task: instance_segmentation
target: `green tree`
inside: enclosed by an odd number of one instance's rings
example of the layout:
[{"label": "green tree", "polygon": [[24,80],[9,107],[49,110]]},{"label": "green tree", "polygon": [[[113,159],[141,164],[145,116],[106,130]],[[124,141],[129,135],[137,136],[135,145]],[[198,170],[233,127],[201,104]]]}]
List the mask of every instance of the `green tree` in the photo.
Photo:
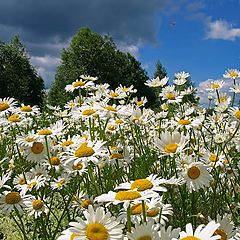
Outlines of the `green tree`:
[{"label": "green tree", "polygon": [[160,77],[158,78],[163,79],[166,75],[167,77],[167,72],[165,68],[163,66],[159,60],[158,60],[156,64],[156,69],[154,73],[154,78]]},{"label": "green tree", "polygon": [[88,28],[82,28],[73,38],[70,45],[67,49],[63,49],[61,56],[61,64],[58,68],[55,76],[55,80],[52,85],[49,94],[49,100],[51,104],[64,104],[71,96],[64,91],[65,86],[76,80],[82,74],[94,76],[98,76],[98,83],[108,83],[113,90],[121,84],[127,86],[133,85],[138,91],[137,95],[146,96],[150,102],[155,102],[155,96],[152,90],[144,85],[144,83],[148,78],[145,71],[141,68],[141,64],[132,56],[128,53],[123,53],[117,49],[112,39],[108,36],[102,36],[99,34],[93,32]]},{"label": "green tree", "polygon": [[7,43],[1,42],[0,43],[0,98],[8,97],[12,97],[20,101],[21,103],[33,105],[37,105],[41,106],[43,101],[43,97],[44,83],[43,79],[39,76],[34,68],[30,63],[30,59],[25,48],[20,41],[19,37],[15,36],[8,45]]}]

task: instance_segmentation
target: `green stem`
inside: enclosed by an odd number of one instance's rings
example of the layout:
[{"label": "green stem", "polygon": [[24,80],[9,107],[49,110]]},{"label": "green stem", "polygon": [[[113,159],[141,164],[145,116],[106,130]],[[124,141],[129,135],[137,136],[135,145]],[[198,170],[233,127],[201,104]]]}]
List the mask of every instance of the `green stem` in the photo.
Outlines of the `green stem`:
[{"label": "green stem", "polygon": [[131,207],[129,202],[129,205],[127,209],[127,231],[130,232],[131,232],[131,224],[132,226],[131,219]]},{"label": "green stem", "polygon": [[145,203],[143,199],[142,201],[142,209],[143,215],[143,219],[146,224],[147,221],[146,216],[146,212]]}]

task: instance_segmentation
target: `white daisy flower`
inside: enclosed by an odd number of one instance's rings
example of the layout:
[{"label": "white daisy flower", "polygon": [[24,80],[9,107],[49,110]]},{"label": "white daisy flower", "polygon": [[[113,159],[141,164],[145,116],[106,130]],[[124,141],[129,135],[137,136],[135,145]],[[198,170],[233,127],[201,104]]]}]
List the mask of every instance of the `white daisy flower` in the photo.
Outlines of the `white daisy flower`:
[{"label": "white daisy flower", "polygon": [[65,88],[66,92],[72,92],[77,89],[85,89],[93,86],[95,84],[91,81],[87,81],[89,82],[82,80],[84,81],[80,80],[77,80],[71,84],[67,85]]},{"label": "white daisy flower", "polygon": [[33,146],[34,142],[36,142],[38,138],[38,137],[34,132],[33,130],[25,135],[21,136],[17,136],[16,141],[16,142],[19,146],[24,148],[26,147],[30,148],[29,147],[31,148]]},{"label": "white daisy flower", "polygon": [[[225,216],[220,216],[219,213],[217,216],[216,223],[220,224],[220,225],[216,231],[215,230],[215,235],[217,235],[221,236],[220,240],[226,240],[230,239],[234,237],[236,233],[236,230],[234,230],[234,224],[231,220],[231,215],[227,214],[223,215]],[[210,217],[209,216],[209,221],[213,220]]]},{"label": "white daisy flower", "polygon": [[160,239],[163,240],[172,240],[174,238],[178,238],[180,232],[180,228],[172,229],[172,226],[168,226],[168,228],[166,228],[163,226],[162,228],[161,226],[160,233]]},{"label": "white daisy flower", "polygon": [[26,209],[29,215],[30,216],[34,216],[34,218],[38,218],[39,217],[43,214],[47,214],[48,212],[48,210],[46,206],[43,201],[44,200],[38,199],[33,198],[31,199],[30,199],[26,201],[25,200]]},{"label": "white daisy flower", "polygon": [[69,238],[63,238],[61,235],[58,240],[68,239],[81,240],[89,239],[87,240],[101,240],[105,239],[118,240],[122,240],[123,238],[122,230],[124,227],[123,225],[116,221],[115,217],[111,216],[110,212],[105,213],[104,209],[101,207],[97,208],[95,212],[93,208],[90,204],[88,210],[83,212],[84,216],[85,216],[86,220],[80,218],[76,218],[77,222],[69,222],[70,228],[62,233]]},{"label": "white daisy flower", "polygon": [[186,166],[185,170],[184,168],[181,174],[182,176],[185,180],[188,188],[190,192],[199,190],[200,188],[207,187],[210,185],[210,181],[213,179],[208,171],[207,166],[200,162],[194,162]]},{"label": "white daisy flower", "polygon": [[190,75],[188,72],[182,71],[181,72],[175,73],[175,78],[178,79],[186,79],[191,76]]},{"label": "white daisy flower", "polygon": [[159,234],[160,233],[156,230],[156,226],[155,226],[153,221],[149,221],[146,223],[144,223],[140,225],[136,225],[134,229],[133,227],[131,230],[131,233],[127,233],[127,235],[128,239],[133,240],[138,240],[142,239],[151,240],[158,240],[160,239]]},{"label": "white daisy flower", "polygon": [[[26,147],[24,150],[25,155],[27,156],[27,160],[33,162],[38,163],[43,161],[43,160],[48,158],[48,155],[46,143],[44,139],[40,140],[40,139],[38,140],[33,142],[33,144],[31,141],[32,146]],[[47,141],[48,145],[48,149],[52,148],[51,147],[50,141]]]},{"label": "white daisy flower", "polygon": [[222,88],[224,84],[224,81],[222,80],[216,80],[214,81],[210,81],[207,88],[205,89],[208,91],[212,92],[216,90],[218,90]]},{"label": "white daisy flower", "polygon": [[91,161],[96,164],[99,162],[99,157],[105,156],[105,150],[103,147],[103,146],[105,143],[106,142],[98,141],[93,142],[89,140],[88,141],[83,143],[77,147],[76,147],[73,149],[69,149],[68,151],[64,152],[61,154],[61,158],[65,161],[65,164],[67,164],[71,162],[74,162],[75,166],[78,162],[86,162],[86,163]]},{"label": "white daisy flower", "polygon": [[60,190],[65,187],[66,183],[67,185],[69,181],[69,176],[65,174],[61,176],[60,176],[56,179],[53,180],[55,181],[50,183],[52,189],[55,190],[55,189]]},{"label": "white daisy flower", "polygon": [[230,113],[236,120],[240,121],[240,108],[238,108],[234,107],[236,108],[231,108],[229,112],[230,112]]},{"label": "white daisy flower", "polygon": [[178,103],[182,102],[182,100],[183,96],[182,96],[176,91],[175,90],[175,86],[173,85],[169,86],[167,86],[163,88],[161,93],[158,95],[161,97],[166,100],[167,100],[167,104],[172,103]]},{"label": "white daisy flower", "polygon": [[64,120],[58,120],[58,121],[50,125],[51,126],[43,129],[38,130],[37,134],[38,134],[39,137],[43,138],[47,136],[52,138],[58,136],[63,135],[63,131],[66,126],[64,122],[62,121]]},{"label": "white daisy flower", "polygon": [[[180,238],[177,239],[180,240],[215,240],[220,238],[220,236],[216,235],[214,235],[215,231],[216,231],[220,224],[216,224],[215,221],[210,221],[206,226],[202,225],[199,225],[194,232],[193,229],[191,222],[186,225],[186,231],[184,231],[180,232]],[[173,240],[178,240],[175,238],[173,238]]]},{"label": "white daisy flower", "polygon": [[234,85],[234,86],[229,88],[230,90],[231,91],[229,92],[240,93],[240,84],[238,84]]},{"label": "white daisy flower", "polygon": [[127,190],[130,189],[132,190],[135,189],[140,192],[143,191],[149,190],[159,192],[165,192],[168,190],[164,187],[159,185],[161,185],[165,183],[165,179],[158,178],[157,175],[151,174],[151,175],[144,179],[138,179],[134,181],[122,183],[114,189],[116,190],[123,189]]},{"label": "white daisy flower", "polygon": [[158,77],[157,78],[145,81],[147,82],[143,84],[147,85],[145,86],[154,87],[162,87],[167,84],[167,83],[169,79],[168,77],[163,77],[165,78],[161,79]]},{"label": "white daisy flower", "polygon": [[122,203],[124,203],[124,207],[125,209],[129,206],[130,202],[145,200],[149,198],[156,197],[159,195],[155,192],[151,191],[146,191],[140,192],[136,190],[126,190],[124,191],[120,191],[116,192],[110,191],[106,194],[103,194],[95,198],[95,201],[100,202],[108,202],[109,204],[112,203],[115,205]]},{"label": "white daisy flower", "polygon": [[93,77],[89,75],[80,75],[80,78],[86,81],[94,81],[98,80],[98,77]]},{"label": "white daisy flower", "polygon": [[227,69],[223,75],[224,78],[227,78],[236,79],[240,77],[240,71],[236,69],[228,69],[228,71]]},{"label": "white daisy flower", "polygon": [[160,139],[157,137],[154,138],[154,142],[157,148],[161,151],[163,155],[168,155],[172,156],[175,154],[182,152],[187,142],[187,138],[182,134],[181,134],[178,132],[171,132],[173,133],[167,132],[161,133],[160,138]]},{"label": "white daisy flower", "polygon": [[25,208],[25,204],[24,201],[29,199],[32,196],[28,195],[23,195],[25,194],[21,193],[14,191],[4,191],[3,194],[0,195],[0,208],[1,208],[3,212],[10,213],[15,207],[19,212],[23,212],[23,208]]},{"label": "white daisy flower", "polygon": [[46,178],[42,175],[38,176],[36,176],[32,179],[27,180],[25,179],[27,181],[26,184],[19,184],[19,188],[21,188],[21,192],[25,194],[26,192],[30,191],[30,193],[33,189],[36,190],[37,190],[44,186],[45,186],[46,182]]},{"label": "white daisy flower", "polygon": [[18,114],[19,113],[20,115],[27,116],[33,116],[39,114],[40,110],[37,106],[33,106],[21,104],[21,107],[20,107],[16,110]]},{"label": "white daisy flower", "polygon": [[0,116],[2,116],[7,112],[11,111],[15,108],[14,107],[17,103],[14,98],[0,98]]}]

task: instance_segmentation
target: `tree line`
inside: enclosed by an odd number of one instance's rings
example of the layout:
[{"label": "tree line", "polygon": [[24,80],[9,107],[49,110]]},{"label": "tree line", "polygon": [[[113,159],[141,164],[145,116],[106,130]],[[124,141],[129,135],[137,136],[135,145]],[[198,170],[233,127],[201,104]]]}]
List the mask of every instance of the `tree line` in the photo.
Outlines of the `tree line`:
[{"label": "tree line", "polygon": [[[111,37],[107,36],[103,36],[97,33],[93,32],[88,28],[81,28],[73,38],[68,48],[62,50],[61,55],[61,63],[58,67],[55,75],[55,79],[52,84],[46,100],[53,105],[63,105],[71,96],[64,91],[65,86],[76,80],[81,75],[98,76],[98,83],[108,83],[113,90],[121,84],[127,87],[133,85],[137,90],[136,96],[141,97],[146,95],[150,107],[157,103],[157,96],[154,90],[143,84],[149,79],[145,70],[141,67],[141,63],[134,58],[130,53],[125,53],[117,49],[115,44]],[[9,97],[13,97],[25,104],[42,106],[44,95],[44,80],[38,74],[35,67],[31,65],[29,55],[26,49],[23,45],[18,37],[14,37],[9,44],[0,41],[0,98]],[[154,77],[158,76],[161,78],[165,77],[168,73],[158,60]]]}]

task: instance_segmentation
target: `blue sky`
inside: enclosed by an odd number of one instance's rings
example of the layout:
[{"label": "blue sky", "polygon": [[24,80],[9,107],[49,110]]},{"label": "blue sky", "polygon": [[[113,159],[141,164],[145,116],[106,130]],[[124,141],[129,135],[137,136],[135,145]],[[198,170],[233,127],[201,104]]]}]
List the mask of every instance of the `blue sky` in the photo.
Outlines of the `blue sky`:
[{"label": "blue sky", "polygon": [[8,42],[15,33],[19,35],[29,52],[33,65],[37,67],[39,74],[44,78],[47,89],[54,79],[56,69],[60,62],[60,53],[62,49],[68,47],[71,39],[81,27],[86,26],[101,34],[110,34],[120,49],[131,53],[141,62],[143,67],[151,78],[155,69],[156,60],[160,61],[166,69],[171,80],[175,72],[182,71],[189,72],[196,86],[210,79],[219,79],[227,68],[239,68],[240,56],[240,0],[234,0],[123,0],[119,1],[111,0],[44,0],[40,1],[30,0],[25,0],[23,5],[22,0],[0,0],[0,40]]},{"label": "blue sky", "polygon": [[156,17],[156,22],[161,21],[157,37],[159,41],[156,46],[148,44],[139,49],[139,60],[146,66],[150,77],[154,71],[154,64],[158,58],[165,67],[170,77],[173,77],[174,73],[182,70],[190,72],[192,78],[197,86],[200,81],[221,78],[226,68],[238,68],[240,61],[240,20],[239,16],[240,6],[239,1],[230,0],[226,1],[208,1],[196,1],[194,6],[193,2],[191,8],[187,5],[183,4],[179,10],[173,14],[166,14]]}]

